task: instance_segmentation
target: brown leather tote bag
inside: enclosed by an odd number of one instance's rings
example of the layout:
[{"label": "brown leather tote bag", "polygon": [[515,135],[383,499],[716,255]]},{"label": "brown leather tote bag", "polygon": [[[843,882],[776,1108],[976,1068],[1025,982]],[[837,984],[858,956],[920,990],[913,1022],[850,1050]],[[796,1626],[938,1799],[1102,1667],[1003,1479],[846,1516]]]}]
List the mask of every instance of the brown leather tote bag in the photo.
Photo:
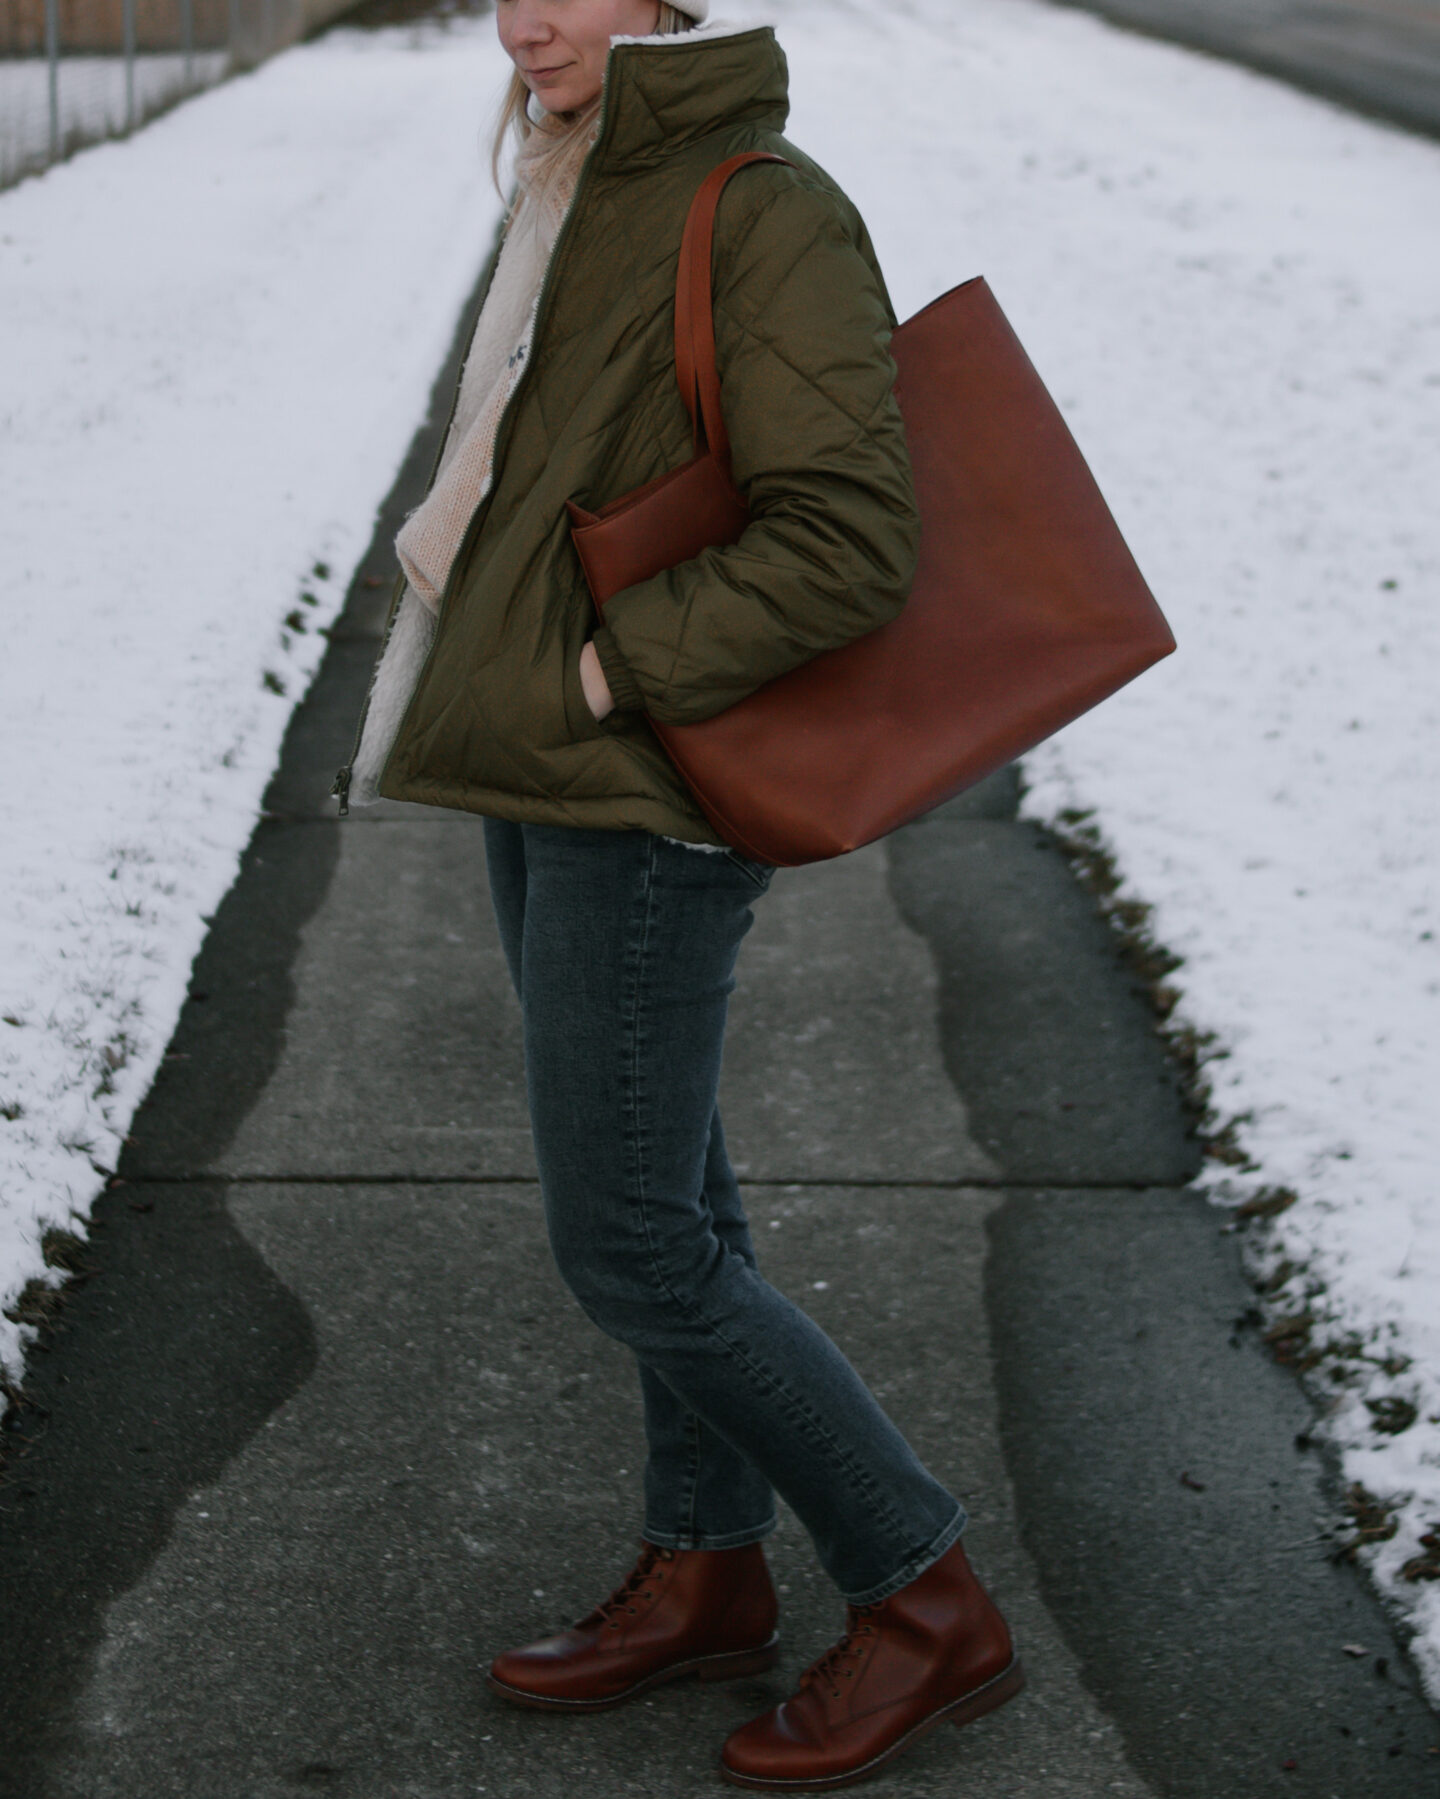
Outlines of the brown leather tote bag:
[{"label": "brown leather tote bag", "polygon": [[[906,607],[893,621],[797,668],[703,723],[651,725],[717,832],[744,855],[784,866],[830,859],[879,837],[982,779],[1107,697],[1175,648],[1174,640],[1062,418],[982,278],[977,277],[933,302],[893,333],[891,351],[918,497],[922,534],[917,574]],[[779,156],[753,152],[724,161],[702,183],[686,223],[677,279],[676,358],[680,390],[693,419],[695,458],[592,514],[570,502],[573,539],[598,609],[617,592],[714,546],[737,542],[750,517],[732,479],[715,356],[711,286],[713,227],[720,190],[740,167]]]}]

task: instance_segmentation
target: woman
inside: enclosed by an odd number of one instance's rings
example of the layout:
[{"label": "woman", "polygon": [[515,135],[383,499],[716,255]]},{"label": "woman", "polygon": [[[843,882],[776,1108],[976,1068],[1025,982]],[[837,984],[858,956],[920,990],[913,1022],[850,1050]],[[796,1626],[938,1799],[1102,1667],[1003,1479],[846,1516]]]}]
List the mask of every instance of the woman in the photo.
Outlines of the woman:
[{"label": "woman", "polygon": [[[887,347],[894,318],[863,222],[831,180],[780,134],[787,115],[786,64],[770,29],[702,28],[709,0],[497,0],[499,35],[516,68],[500,132],[516,129],[518,198],[477,324],[435,482],[396,540],[405,579],[342,796],[415,800],[482,813],[498,925],[524,1016],[529,1102],[550,1240],[562,1275],[593,1322],[636,1354],[648,1439],[642,1555],[616,1591],[568,1632],[497,1656],[490,1685],[516,1704],[580,1712],[615,1705],[673,1677],[733,1678],[769,1668],[777,1657],[777,1603],[762,1551],[778,1489],[801,1519],[849,1606],[845,1636],[803,1674],[795,1697],[730,1737],[721,1768],[737,1785],[807,1791],[866,1777],[941,1718],[961,1724],[1005,1701],[1023,1684],[1005,1624],[966,1563],[961,1505],[927,1472],[829,1338],[760,1276],[715,1103],[726,1009],[738,948],[773,870],[723,845],[666,758],[647,720],[703,720],[804,660],[879,626],[902,606],[916,561],[918,522]],[[674,276],[686,212],[705,174],[737,151],[775,150],[796,166],[750,165],[727,186],[717,215],[714,286],[718,355],[735,475],[753,517],[743,539],[620,592],[598,626],[568,531],[567,499],[592,509],[683,463],[692,452],[672,354]]]}]

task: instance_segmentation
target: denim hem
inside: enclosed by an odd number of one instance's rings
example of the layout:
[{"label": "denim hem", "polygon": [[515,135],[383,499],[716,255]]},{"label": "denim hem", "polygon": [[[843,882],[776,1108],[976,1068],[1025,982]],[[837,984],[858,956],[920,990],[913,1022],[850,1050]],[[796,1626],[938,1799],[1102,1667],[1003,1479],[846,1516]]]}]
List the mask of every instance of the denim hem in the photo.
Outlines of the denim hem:
[{"label": "denim hem", "polygon": [[761,1525],[719,1536],[709,1535],[699,1536],[667,1532],[656,1533],[647,1528],[642,1531],[643,1540],[657,1547],[681,1551],[700,1550],[714,1551],[742,1547],[762,1540],[774,1532],[778,1526],[778,1517],[773,1513],[769,1520]]},{"label": "denim hem", "polygon": [[911,1557],[894,1576],[858,1594],[843,1594],[847,1604],[858,1606],[878,1604],[915,1580],[944,1555],[959,1539],[968,1521],[968,1515],[957,1501],[956,1513],[950,1522],[931,1542],[928,1546]]}]

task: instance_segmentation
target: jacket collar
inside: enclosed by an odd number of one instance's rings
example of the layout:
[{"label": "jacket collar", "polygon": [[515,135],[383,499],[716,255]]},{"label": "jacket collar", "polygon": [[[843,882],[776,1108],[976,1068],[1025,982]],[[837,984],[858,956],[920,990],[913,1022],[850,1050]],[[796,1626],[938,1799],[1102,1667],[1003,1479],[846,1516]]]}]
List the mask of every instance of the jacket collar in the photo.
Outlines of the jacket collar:
[{"label": "jacket collar", "polygon": [[594,152],[597,170],[610,175],[650,166],[714,131],[742,124],[782,130],[788,115],[788,68],[771,26],[748,28],[718,25],[676,35],[613,39],[606,70],[601,128]]}]

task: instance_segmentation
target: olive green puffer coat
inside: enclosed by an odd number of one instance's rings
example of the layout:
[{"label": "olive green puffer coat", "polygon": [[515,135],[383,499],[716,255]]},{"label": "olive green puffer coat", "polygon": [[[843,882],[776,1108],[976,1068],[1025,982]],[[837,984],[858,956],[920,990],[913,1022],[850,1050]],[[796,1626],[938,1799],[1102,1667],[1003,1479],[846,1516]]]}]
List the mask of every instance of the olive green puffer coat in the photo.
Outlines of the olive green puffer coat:
[{"label": "olive green puffer coat", "polygon": [[[780,134],[788,113],[786,63],[772,30],[618,43],[609,55],[599,136],[585,163],[541,291],[529,363],[498,429],[493,486],[469,526],[441,602],[438,632],[379,782],[382,795],[509,819],[608,829],[640,828],[696,842],[720,842],[665,755],[646,720],[696,721],[726,708],[774,677],[885,622],[901,608],[913,576],[919,525],[887,344],[895,319],[862,219],[830,179]],[[718,209],[714,271],[717,350],[736,481],[753,514],[743,538],[615,595],[600,630],[569,532],[567,499],[592,510],[684,462],[693,451],[673,367],[673,302],[678,252],[687,210],[705,174],[733,153],[774,150],[799,166],[753,165],[732,178]],[[578,658],[592,633],[618,709],[597,723],[583,698]]]}]

